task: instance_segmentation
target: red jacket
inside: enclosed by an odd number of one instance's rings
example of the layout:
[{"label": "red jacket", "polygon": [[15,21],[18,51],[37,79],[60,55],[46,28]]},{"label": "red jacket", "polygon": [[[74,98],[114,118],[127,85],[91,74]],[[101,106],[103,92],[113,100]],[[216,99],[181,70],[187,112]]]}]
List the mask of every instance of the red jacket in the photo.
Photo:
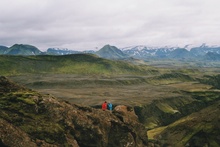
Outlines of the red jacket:
[{"label": "red jacket", "polygon": [[102,110],[106,110],[107,108],[107,102],[104,102],[102,105]]}]

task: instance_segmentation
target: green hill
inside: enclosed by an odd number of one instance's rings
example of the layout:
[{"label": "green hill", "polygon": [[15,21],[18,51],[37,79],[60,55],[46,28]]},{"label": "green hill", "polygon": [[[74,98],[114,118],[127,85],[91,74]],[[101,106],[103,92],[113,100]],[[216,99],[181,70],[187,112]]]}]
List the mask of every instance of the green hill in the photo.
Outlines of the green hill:
[{"label": "green hill", "polygon": [[18,44],[14,44],[16,45],[11,46],[6,52],[5,54],[10,55],[40,55],[42,53],[39,49],[34,46],[30,45]]},{"label": "green hill", "polygon": [[128,56],[126,55],[120,50],[114,46],[106,45],[98,51],[96,53],[98,56],[109,59],[122,59],[126,57]]},{"label": "green hill", "polygon": [[114,61],[101,58],[98,57],[94,55],[86,54],[76,54],[72,55],[54,56],[50,55],[30,56],[0,56],[0,74],[3,75],[15,75],[28,74],[51,73],[60,73],[83,74],[104,74],[108,75],[113,74],[146,74],[149,72],[155,72],[157,71],[148,66],[139,66],[131,64],[121,61]]}]

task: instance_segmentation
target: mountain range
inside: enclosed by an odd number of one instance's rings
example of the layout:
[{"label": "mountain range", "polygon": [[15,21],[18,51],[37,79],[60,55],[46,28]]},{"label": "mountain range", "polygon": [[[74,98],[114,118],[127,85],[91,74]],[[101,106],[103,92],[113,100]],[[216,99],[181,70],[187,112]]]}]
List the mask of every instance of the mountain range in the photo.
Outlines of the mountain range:
[{"label": "mountain range", "polygon": [[220,59],[220,47],[216,46],[207,46],[205,43],[200,46],[189,49],[187,45],[186,46],[182,48],[178,47],[158,47],[138,46],[134,46],[122,48],[120,49],[114,46],[108,45],[106,45],[99,50],[97,51],[92,50],[86,51],[79,51],[66,49],[54,48],[48,48],[46,52],[44,52],[40,51],[37,47],[30,45],[20,44],[16,44],[11,47],[1,46],[0,47],[0,55],[55,55],[62,55],[73,54],[86,53],[95,54],[99,56],[100,57],[110,59],[120,59],[133,58],[145,60],[148,59],[167,59],[188,60],[202,60],[219,61]]}]

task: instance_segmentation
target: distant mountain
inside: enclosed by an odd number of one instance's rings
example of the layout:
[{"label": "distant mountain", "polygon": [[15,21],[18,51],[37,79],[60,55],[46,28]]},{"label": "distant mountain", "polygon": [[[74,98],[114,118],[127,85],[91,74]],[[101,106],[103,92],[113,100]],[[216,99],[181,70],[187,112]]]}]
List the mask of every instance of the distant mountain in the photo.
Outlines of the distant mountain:
[{"label": "distant mountain", "polygon": [[119,49],[117,47],[108,45],[106,45],[98,51],[96,53],[97,55],[103,58],[112,59],[122,59],[128,57],[128,56]]},{"label": "distant mountain", "polygon": [[133,47],[128,47],[120,49],[123,51],[123,52],[131,57],[137,58],[140,59],[155,57],[165,57],[171,52],[177,48],[175,47],[155,47],[139,46],[135,46]]},{"label": "distant mountain", "polygon": [[10,55],[39,55],[43,53],[37,48],[35,46],[22,44],[16,44],[14,45],[7,50],[5,54]]},{"label": "distant mountain", "polygon": [[219,61],[220,61],[220,54],[219,54],[215,52],[209,52],[205,54],[204,59],[206,60]]},{"label": "distant mountain", "polygon": [[163,48],[161,48],[155,49],[155,56],[160,57],[167,57],[169,54],[179,48],[170,47],[172,48],[165,47]]},{"label": "distant mountain", "polygon": [[81,53],[95,54],[96,51],[92,50],[86,50]]},{"label": "distant mountain", "polygon": [[204,56],[205,55],[209,52],[211,52],[220,54],[220,47],[214,46],[212,46],[210,47],[205,44],[204,44],[199,47],[195,47],[190,50],[190,52],[196,56]]},{"label": "distant mountain", "polygon": [[[217,57],[219,53],[220,55],[220,47],[216,46],[208,46],[205,44],[200,45],[202,46],[197,47],[193,46],[194,45],[187,45],[183,48],[175,47],[166,47],[168,46],[162,47],[154,47],[142,46],[137,46],[122,48],[121,50],[130,57],[136,58],[139,59],[145,59],[154,58],[158,59],[162,58],[175,59],[185,59],[202,60],[200,59],[209,60],[216,60],[216,57],[212,57],[214,56],[210,54],[206,54],[209,53],[209,52],[215,54]],[[194,47],[190,48],[192,46]]]},{"label": "distant mountain", "polygon": [[5,53],[8,49],[9,48],[5,46],[1,46],[0,44],[0,56],[1,54],[5,54]]},{"label": "distant mountain", "polygon": [[48,48],[46,52],[45,53],[45,54],[50,55],[61,55],[76,54],[83,54],[81,53],[90,54],[95,54],[95,51],[93,50],[77,51],[75,50],[70,50],[66,48],[62,49],[63,48]]},{"label": "distant mountain", "polygon": [[209,46],[205,44],[201,44],[203,45],[197,47],[194,45],[187,45],[182,48],[178,47],[170,47],[168,46],[160,47],[142,46],[144,45],[126,47],[124,48],[120,48],[120,49],[114,46],[106,45],[99,50],[97,51],[92,50],[86,51],[81,51],[71,50],[64,48],[65,49],[57,48],[48,48],[46,52],[42,52],[37,48],[31,45],[17,44],[16,44],[9,48],[8,48],[4,46],[0,46],[0,54],[15,55],[57,55],[78,54],[95,54],[99,56],[100,57],[108,59],[121,59],[130,58],[143,60],[150,59],[162,59],[189,60],[187,59],[194,60],[199,60],[218,61],[219,59],[218,55],[220,55],[220,47],[218,46]]},{"label": "distant mountain", "polygon": [[176,59],[187,59],[192,58],[195,56],[192,54],[187,50],[183,48],[179,48],[177,49],[176,49],[171,52],[170,53],[167,57],[169,58]]},{"label": "distant mountain", "polygon": [[150,49],[145,46],[136,46],[132,47],[128,47],[120,49],[124,52],[122,53],[124,53],[130,56],[131,57],[137,58],[139,59],[144,57],[151,56],[153,54],[154,50]]},{"label": "distant mountain", "polygon": [[53,48],[48,48],[46,54],[53,55],[61,55],[74,54],[79,53],[81,52],[67,49]]}]

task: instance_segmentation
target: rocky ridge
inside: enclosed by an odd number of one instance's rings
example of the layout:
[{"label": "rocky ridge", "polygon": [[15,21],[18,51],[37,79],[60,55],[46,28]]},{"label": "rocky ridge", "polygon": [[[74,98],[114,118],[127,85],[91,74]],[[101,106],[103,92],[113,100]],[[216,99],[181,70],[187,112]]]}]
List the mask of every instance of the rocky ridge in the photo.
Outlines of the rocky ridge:
[{"label": "rocky ridge", "polygon": [[0,146],[17,146],[21,147],[32,146],[52,147],[59,146],[90,147],[106,147],[110,146],[127,147],[142,147],[147,146],[148,140],[146,130],[144,126],[138,122],[138,119],[131,107],[125,106],[117,106],[112,112],[94,108],[72,104],[66,101],[59,100],[50,95],[42,95],[36,92],[17,85],[5,77],[0,77]]}]

